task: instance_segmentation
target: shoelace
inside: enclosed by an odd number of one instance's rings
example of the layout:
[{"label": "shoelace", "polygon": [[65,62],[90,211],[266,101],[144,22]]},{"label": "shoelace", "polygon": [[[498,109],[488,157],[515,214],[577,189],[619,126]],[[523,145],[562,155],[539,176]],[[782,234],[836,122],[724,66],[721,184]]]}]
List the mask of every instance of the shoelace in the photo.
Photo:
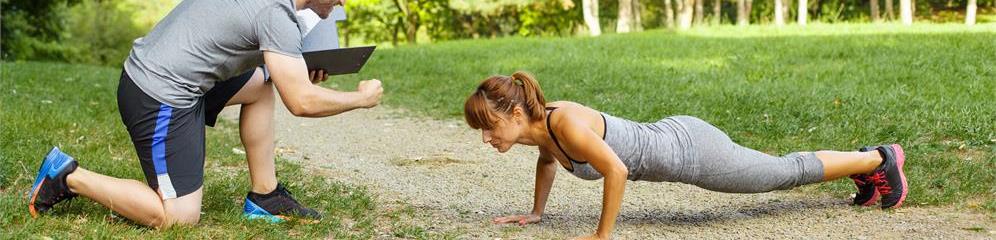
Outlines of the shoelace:
[{"label": "shoelace", "polygon": [[863,175],[854,175],[848,176],[858,185],[863,186],[869,184],[868,179],[868,175],[861,174]]},{"label": "shoelace", "polygon": [[875,184],[879,192],[884,195],[887,195],[891,193],[892,189],[885,175],[885,171],[877,171],[868,177],[871,182]]}]

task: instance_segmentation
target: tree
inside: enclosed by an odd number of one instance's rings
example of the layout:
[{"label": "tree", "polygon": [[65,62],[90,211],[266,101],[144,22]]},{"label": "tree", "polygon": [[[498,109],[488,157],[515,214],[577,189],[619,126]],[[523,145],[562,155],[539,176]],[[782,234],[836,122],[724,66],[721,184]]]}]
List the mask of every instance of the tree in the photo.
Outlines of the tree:
[{"label": "tree", "polygon": [[[415,5],[417,8],[417,3],[406,0],[394,0],[395,6],[402,15],[397,21],[401,23],[395,26],[395,37],[396,37],[399,26],[403,27],[404,32],[408,43],[416,43],[416,36],[420,23],[419,14],[415,11],[410,10]],[[391,41],[397,44],[397,39],[395,38]]]},{"label": "tree", "polygon": [[974,25],[976,21],[977,1],[975,0],[968,0],[968,3],[966,9],[966,13],[965,24],[970,26]]},{"label": "tree", "polygon": [[797,16],[798,20],[798,24],[801,26],[805,26],[807,21],[808,16],[808,5],[807,0],[799,0]]},{"label": "tree", "polygon": [[632,29],[636,31],[641,31],[643,30],[642,21],[642,15],[641,11],[642,7],[640,3],[640,0],[632,0],[631,12],[633,17],[633,21],[631,22],[632,26]]},{"label": "tree", "polygon": [[584,21],[588,29],[591,36],[599,36],[601,33],[601,31],[598,14],[598,0],[582,0],[582,9]]},{"label": "tree", "polygon": [[911,0],[900,0],[900,8],[901,22],[905,25],[911,25],[913,21],[912,3]]},{"label": "tree", "polygon": [[633,15],[632,2],[634,0],[619,0],[618,11],[616,32],[621,33],[625,33],[631,31]]},{"label": "tree", "polygon": [[721,5],[721,0],[714,0],[713,7],[713,25],[719,25],[721,22],[722,15],[721,14],[721,9],[722,3]]},{"label": "tree", "polygon": [[774,21],[776,26],[785,26],[783,0],[774,0]]},{"label": "tree", "polygon": [[639,0],[619,0],[616,32],[623,33],[634,31],[642,31],[642,20],[640,10],[641,8]]},{"label": "tree", "polygon": [[737,0],[737,25],[741,26],[745,26],[749,24],[749,17],[746,5],[746,1],[744,0]]},{"label": "tree", "polygon": [[674,28],[675,26],[674,11],[671,4],[672,0],[664,0],[665,25],[669,28]]},{"label": "tree", "polygon": [[694,19],[694,23],[698,25],[702,25],[704,20],[704,9],[703,5],[705,0],[695,0]]},{"label": "tree", "polygon": [[872,22],[880,22],[878,0],[870,0],[870,17]]},{"label": "tree", "polygon": [[677,0],[679,1],[683,1],[679,14],[678,19],[680,29],[689,29],[692,23],[693,17],[694,0]]},{"label": "tree", "polygon": [[893,2],[893,0],[885,0],[885,6],[886,10],[885,19],[889,21],[894,20],[895,18]]}]

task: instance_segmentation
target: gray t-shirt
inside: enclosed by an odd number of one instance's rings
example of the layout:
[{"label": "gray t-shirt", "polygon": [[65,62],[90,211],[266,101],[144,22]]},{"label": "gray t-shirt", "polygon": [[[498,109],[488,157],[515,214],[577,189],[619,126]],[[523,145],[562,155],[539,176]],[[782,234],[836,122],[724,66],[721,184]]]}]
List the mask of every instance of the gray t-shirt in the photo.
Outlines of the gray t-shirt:
[{"label": "gray t-shirt", "polygon": [[263,63],[262,52],[267,51],[300,58],[302,53],[302,38],[304,27],[296,16],[293,0],[184,0],[177,6],[144,37],[135,40],[129,56],[124,64],[124,68],[136,85],[151,97],[172,107],[187,108],[192,106],[217,83],[246,72]]}]

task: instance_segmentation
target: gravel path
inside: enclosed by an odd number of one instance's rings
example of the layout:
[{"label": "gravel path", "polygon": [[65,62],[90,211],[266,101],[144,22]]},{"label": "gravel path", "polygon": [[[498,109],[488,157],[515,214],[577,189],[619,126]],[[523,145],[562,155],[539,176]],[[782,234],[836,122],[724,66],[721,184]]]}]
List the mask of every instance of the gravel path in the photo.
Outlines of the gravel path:
[{"label": "gravel path", "polygon": [[[574,177],[564,170],[559,171],[547,207],[543,222],[525,227],[490,224],[491,218],[501,215],[527,213],[531,208],[536,149],[518,145],[506,154],[500,154],[480,141],[480,134],[457,120],[435,120],[417,117],[400,109],[380,107],[370,110],[359,110],[323,119],[294,118],[277,103],[277,150],[283,158],[299,161],[323,174],[348,183],[367,186],[384,202],[402,201],[416,208],[429,219],[422,223],[431,231],[460,232],[462,238],[479,239],[564,238],[593,233],[599,216],[602,181],[585,181]],[[628,182],[622,210],[614,236],[618,239],[702,238],[713,239],[798,238],[868,239],[875,238],[898,239],[903,238],[996,239],[996,224],[991,217],[947,208],[908,207],[892,212],[847,206],[849,199],[832,197],[826,194],[805,194],[812,191],[788,191],[758,194],[730,194],[710,192],[690,185],[670,183]],[[238,108],[229,108],[222,114],[228,119],[236,119]]]}]

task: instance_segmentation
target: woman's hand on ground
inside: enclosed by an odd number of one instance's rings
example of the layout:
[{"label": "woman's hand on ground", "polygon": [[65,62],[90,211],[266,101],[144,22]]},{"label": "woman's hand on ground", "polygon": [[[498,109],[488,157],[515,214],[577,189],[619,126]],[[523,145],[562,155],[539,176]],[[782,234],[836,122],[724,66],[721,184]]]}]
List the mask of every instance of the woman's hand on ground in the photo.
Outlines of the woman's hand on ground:
[{"label": "woman's hand on ground", "polygon": [[582,236],[573,238],[573,240],[594,240],[609,239],[607,238],[603,238],[599,237],[596,235],[589,235],[585,236]]},{"label": "woman's hand on ground", "polygon": [[516,223],[521,226],[528,224],[536,223],[541,221],[541,216],[533,214],[528,214],[526,215],[517,215],[500,217],[496,217],[493,221],[493,223],[498,224],[512,223]]}]

